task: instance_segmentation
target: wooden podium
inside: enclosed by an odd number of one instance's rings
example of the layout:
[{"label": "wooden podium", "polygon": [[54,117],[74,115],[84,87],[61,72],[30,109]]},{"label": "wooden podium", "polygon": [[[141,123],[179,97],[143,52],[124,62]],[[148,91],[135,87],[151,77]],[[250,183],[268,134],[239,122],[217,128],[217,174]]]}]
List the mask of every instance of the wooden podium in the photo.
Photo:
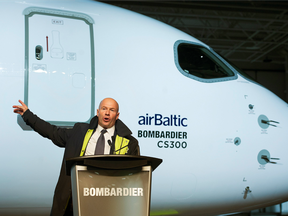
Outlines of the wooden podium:
[{"label": "wooden podium", "polygon": [[93,156],[89,156],[73,158],[66,161],[66,170],[68,175],[71,175],[72,190],[73,208],[74,216],[90,216],[94,215],[105,216],[128,216],[132,215],[143,216],[149,216],[150,212],[151,182],[151,177],[152,171],[156,169],[162,162],[162,159],[141,156],[119,155],[97,155]]}]

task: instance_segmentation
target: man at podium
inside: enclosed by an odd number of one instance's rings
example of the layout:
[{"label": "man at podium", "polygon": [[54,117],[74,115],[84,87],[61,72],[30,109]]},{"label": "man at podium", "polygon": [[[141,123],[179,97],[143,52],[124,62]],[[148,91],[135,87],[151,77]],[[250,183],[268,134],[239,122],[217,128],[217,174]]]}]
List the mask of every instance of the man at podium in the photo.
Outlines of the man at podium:
[{"label": "man at podium", "polygon": [[65,161],[70,158],[89,155],[104,154],[140,155],[138,141],[131,135],[132,133],[128,127],[119,119],[119,105],[113,98],[106,98],[101,101],[97,110],[97,115],[91,119],[90,123],[77,123],[71,128],[60,128],[43,120],[31,112],[25,104],[20,99],[19,101],[21,105],[13,105],[14,112],[20,114],[26,123],[28,125],[42,136],[51,140],[57,146],[65,148],[62,165],[58,182],[55,189],[51,214],[52,216],[74,215],[71,206],[71,183],[70,176],[67,176],[65,170]]}]

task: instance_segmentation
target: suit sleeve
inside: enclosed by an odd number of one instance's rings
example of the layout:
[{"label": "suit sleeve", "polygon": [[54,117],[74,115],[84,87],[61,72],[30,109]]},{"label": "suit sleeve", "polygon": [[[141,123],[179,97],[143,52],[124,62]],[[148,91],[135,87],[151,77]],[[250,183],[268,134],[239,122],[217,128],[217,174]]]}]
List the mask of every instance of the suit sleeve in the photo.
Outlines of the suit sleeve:
[{"label": "suit sleeve", "polygon": [[131,155],[136,155],[140,156],[140,150],[138,142],[138,140],[132,136],[130,136],[130,139],[129,137],[131,144],[130,142],[131,148],[130,156]]},{"label": "suit sleeve", "polygon": [[23,115],[22,117],[26,124],[30,126],[31,128],[42,136],[49,139],[56,145],[60,147],[65,147],[66,143],[66,142],[70,136],[72,129],[68,129],[60,128],[45,121],[40,118],[36,115],[34,114],[28,109]]}]

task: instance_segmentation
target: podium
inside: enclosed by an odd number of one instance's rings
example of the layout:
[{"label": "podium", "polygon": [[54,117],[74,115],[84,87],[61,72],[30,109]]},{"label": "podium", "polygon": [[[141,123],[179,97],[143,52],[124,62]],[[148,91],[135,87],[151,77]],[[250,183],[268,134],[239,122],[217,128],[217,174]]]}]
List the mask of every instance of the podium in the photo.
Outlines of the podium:
[{"label": "podium", "polygon": [[73,158],[66,161],[66,171],[67,175],[71,175],[72,197],[73,203],[73,212],[74,216],[90,216],[94,215],[105,216],[128,216],[132,215],[143,216],[150,216],[151,179],[152,171],[154,170],[162,163],[162,159],[142,156],[122,155],[95,155]]}]

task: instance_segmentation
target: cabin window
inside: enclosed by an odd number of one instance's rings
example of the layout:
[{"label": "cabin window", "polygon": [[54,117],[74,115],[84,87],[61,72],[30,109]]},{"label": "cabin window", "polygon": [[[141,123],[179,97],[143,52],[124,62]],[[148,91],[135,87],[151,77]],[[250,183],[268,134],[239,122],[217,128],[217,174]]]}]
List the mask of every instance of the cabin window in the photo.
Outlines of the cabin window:
[{"label": "cabin window", "polygon": [[237,78],[236,73],[232,71],[236,69],[233,69],[228,63],[221,61],[223,60],[219,55],[212,51],[202,46],[196,44],[184,42],[179,42],[175,44],[175,53],[176,51],[175,60],[176,64],[181,73],[186,76],[199,81],[208,82],[214,82],[235,79]]}]

